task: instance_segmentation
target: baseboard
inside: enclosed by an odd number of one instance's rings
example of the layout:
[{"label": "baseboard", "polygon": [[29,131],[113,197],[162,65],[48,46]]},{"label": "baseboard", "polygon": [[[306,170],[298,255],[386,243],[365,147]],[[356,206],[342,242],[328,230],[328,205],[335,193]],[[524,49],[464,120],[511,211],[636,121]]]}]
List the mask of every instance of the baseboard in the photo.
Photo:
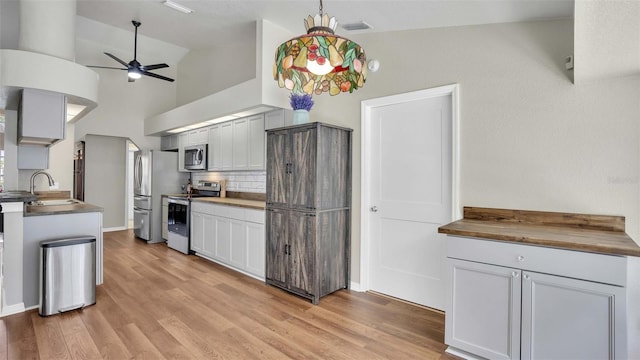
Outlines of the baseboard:
[{"label": "baseboard", "polygon": [[454,348],[450,346],[445,350],[446,353],[459,357],[463,359],[472,360],[481,360],[484,358],[478,357],[465,351]]},{"label": "baseboard", "polygon": [[3,307],[1,316],[3,317],[6,316],[24,312],[26,311],[25,307],[23,302]]},{"label": "baseboard", "polygon": [[103,228],[103,232],[110,232],[117,231],[128,230],[128,227],[124,226],[120,227],[115,227]]},{"label": "baseboard", "polygon": [[350,281],[350,290],[353,291],[359,292],[363,292],[364,290],[361,289],[360,284],[352,281],[351,283]]}]

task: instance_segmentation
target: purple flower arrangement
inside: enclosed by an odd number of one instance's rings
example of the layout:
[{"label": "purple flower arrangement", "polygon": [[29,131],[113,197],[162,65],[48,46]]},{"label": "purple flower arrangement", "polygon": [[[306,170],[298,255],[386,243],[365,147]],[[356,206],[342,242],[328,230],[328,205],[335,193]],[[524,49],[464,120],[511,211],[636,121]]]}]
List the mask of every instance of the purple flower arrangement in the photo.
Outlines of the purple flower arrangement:
[{"label": "purple flower arrangement", "polygon": [[310,111],[314,103],[312,99],[311,95],[304,93],[292,93],[290,96],[290,104],[293,110],[303,110]]}]

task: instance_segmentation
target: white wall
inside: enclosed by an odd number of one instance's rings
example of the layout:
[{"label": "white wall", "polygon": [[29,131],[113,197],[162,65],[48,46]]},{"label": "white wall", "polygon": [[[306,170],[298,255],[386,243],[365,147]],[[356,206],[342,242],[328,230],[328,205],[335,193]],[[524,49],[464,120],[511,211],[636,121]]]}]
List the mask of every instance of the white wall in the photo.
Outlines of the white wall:
[{"label": "white wall", "polygon": [[182,105],[231,87],[256,77],[256,23],[253,22],[231,30],[226,35],[224,44],[206,49],[196,49],[191,51],[184,56],[178,65],[177,105]]},{"label": "white wall", "polygon": [[[144,149],[159,149],[160,141],[158,137],[148,137],[144,135],[144,119],[153,115],[164,112],[176,106],[176,82],[169,82],[145,76],[137,81],[131,83],[127,81],[126,71],[103,69],[95,69],[100,76],[98,107],[79,120],[75,125],[75,138],[80,139],[86,134],[95,134],[124,137],[128,137],[138,146]],[[102,54],[103,50],[101,44],[78,38],[76,46],[77,51],[76,56],[79,63],[91,64],[95,59],[96,54]],[[175,64],[169,64],[170,68],[162,70],[162,74],[175,79],[177,70]]]},{"label": "white wall", "polygon": [[[369,58],[378,58],[381,63],[380,72],[370,74],[364,87],[349,95],[315,97],[316,104],[311,112],[312,119],[354,128],[354,150],[352,244],[352,281],[359,282],[360,252],[360,104],[362,100],[455,83],[460,83],[460,189],[461,205],[626,216],[626,232],[640,244],[640,148],[640,75],[602,80],[582,85],[573,85],[564,69],[564,58],[573,51],[573,25],[571,20],[460,27],[353,36],[365,49]],[[640,339],[640,311],[637,306],[630,306],[630,339]],[[630,290],[630,304],[640,303],[640,283],[634,281]],[[640,342],[632,341],[632,355],[640,359]]]}]

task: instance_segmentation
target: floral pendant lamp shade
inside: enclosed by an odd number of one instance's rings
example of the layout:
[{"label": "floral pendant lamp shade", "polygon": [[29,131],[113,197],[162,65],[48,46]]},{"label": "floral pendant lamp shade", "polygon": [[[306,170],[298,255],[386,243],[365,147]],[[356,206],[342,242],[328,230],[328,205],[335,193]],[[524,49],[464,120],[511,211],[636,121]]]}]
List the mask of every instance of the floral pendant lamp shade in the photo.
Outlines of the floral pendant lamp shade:
[{"label": "floral pendant lamp shade", "polygon": [[361,46],[354,42],[341,36],[335,35],[334,31],[338,24],[334,17],[330,17],[322,12],[322,0],[320,0],[320,13],[304,20],[307,34],[286,41],[277,48],[275,56],[274,77],[280,87],[290,90],[294,93],[303,93],[319,95],[327,91],[332,96],[344,92],[353,92],[364,85],[367,75],[367,66],[365,53]]}]

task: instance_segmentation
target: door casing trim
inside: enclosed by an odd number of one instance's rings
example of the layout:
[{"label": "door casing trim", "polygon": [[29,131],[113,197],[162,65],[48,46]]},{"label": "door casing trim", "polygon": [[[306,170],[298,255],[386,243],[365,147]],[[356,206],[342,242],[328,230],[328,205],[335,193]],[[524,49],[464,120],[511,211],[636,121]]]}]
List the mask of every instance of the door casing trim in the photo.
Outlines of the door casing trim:
[{"label": "door casing trim", "polygon": [[460,181],[459,176],[460,172],[459,165],[460,128],[459,123],[460,118],[459,101],[459,84],[452,84],[443,86],[366,100],[361,102],[361,171],[360,238],[360,272],[359,291],[370,291],[369,279],[370,253],[369,231],[370,215],[369,209],[370,203],[369,191],[371,184],[368,174],[371,168],[371,144],[369,140],[371,136],[371,130],[370,126],[372,110],[376,108],[421,99],[445,96],[451,96],[452,135],[451,150],[451,179],[452,183],[451,190],[451,217],[453,221],[462,218],[460,203]]}]

